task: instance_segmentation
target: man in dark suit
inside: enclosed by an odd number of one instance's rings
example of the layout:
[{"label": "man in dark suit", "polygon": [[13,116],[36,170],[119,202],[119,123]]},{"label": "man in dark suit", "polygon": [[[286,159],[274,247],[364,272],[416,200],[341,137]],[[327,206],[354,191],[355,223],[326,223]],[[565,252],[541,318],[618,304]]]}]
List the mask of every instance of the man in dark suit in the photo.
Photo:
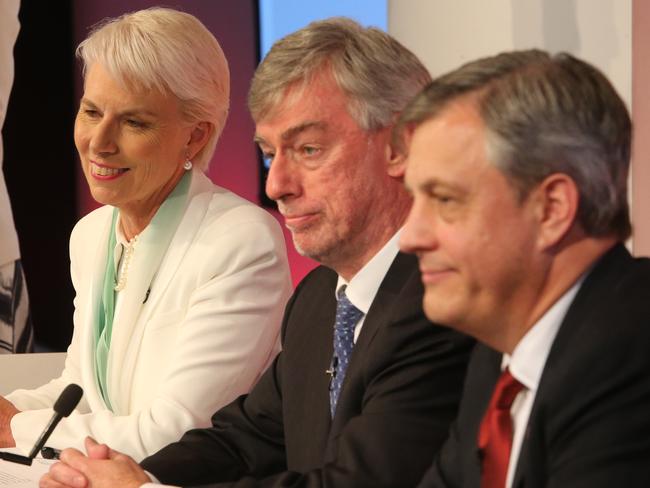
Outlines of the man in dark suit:
[{"label": "man in dark suit", "polygon": [[[378,29],[365,29],[350,20],[336,19],[313,24],[277,42],[255,74],[248,103],[256,123],[256,141],[271,164],[266,189],[269,196],[277,201],[298,251],[322,263],[299,284],[286,309],[282,332],[283,350],[252,391],[213,415],[213,427],[190,431],[180,440],[145,460],[141,465],[161,482],[186,485],[225,483],[229,486],[302,487],[410,487],[418,481],[446,436],[457,409],[472,341],[467,337],[427,321],[422,310],[422,287],[415,257],[399,253],[397,239],[412,200],[402,186],[404,163],[391,143],[391,133],[396,114],[430,79],[426,70],[412,53]],[[103,446],[88,442],[88,458],[73,450],[64,451],[61,460],[42,481],[42,486],[87,486],[139,486],[149,478],[132,460]]]},{"label": "man in dark suit", "polygon": [[481,343],[472,355],[459,414],[448,439],[420,487],[646,487],[650,485],[650,260],[632,258],[623,244],[631,230],[626,192],[630,154],[631,122],[624,104],[606,78],[591,65],[565,54],[552,56],[540,51],[510,52],[473,62],[433,81],[402,113],[398,132],[409,145],[406,183],[414,195],[414,203],[401,239],[401,249],[418,254],[425,289],[424,308],[428,318],[476,337]]}]

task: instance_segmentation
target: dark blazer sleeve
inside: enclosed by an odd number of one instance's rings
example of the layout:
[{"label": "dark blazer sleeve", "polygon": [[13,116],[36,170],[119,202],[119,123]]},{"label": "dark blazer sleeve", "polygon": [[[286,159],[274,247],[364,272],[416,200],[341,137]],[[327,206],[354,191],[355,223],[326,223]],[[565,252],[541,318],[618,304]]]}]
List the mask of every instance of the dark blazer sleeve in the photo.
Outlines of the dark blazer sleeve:
[{"label": "dark blazer sleeve", "polygon": [[[421,308],[422,291],[415,259],[401,257],[398,261],[405,269],[388,275],[366,318],[350,364],[335,417],[328,426],[326,382],[315,378],[310,390],[323,390],[318,407],[305,393],[304,378],[312,378],[308,364],[316,363],[314,377],[323,378],[331,353],[331,334],[333,315],[323,331],[298,325],[312,314],[317,301],[334,299],[333,286],[328,286],[319,293],[312,285],[307,299],[299,288],[288,306],[283,337],[285,349],[252,392],[215,415],[213,428],[193,431],[156,455],[144,461],[143,466],[165,483],[192,485],[219,482],[215,486],[258,487],[407,487],[415,485],[447,435],[450,423],[456,414],[466,367],[473,341],[448,329],[436,326],[426,320]],[[319,459],[301,455],[322,443],[323,449]],[[316,353],[316,341],[326,353]],[[320,435],[321,430],[328,432],[323,442]],[[322,410],[325,420],[313,412]]]}]

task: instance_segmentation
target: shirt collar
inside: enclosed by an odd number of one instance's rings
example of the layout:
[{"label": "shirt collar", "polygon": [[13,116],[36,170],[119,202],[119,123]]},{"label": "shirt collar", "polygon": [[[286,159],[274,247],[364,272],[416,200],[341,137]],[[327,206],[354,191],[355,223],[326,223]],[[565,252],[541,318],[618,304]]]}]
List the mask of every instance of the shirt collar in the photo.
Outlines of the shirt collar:
[{"label": "shirt collar", "polygon": [[124,235],[121,229],[121,214],[118,213],[118,215],[115,227],[116,243],[116,244],[126,246],[128,243],[128,241]]},{"label": "shirt collar", "polygon": [[128,243],[121,229],[120,220],[120,216],[118,212],[118,215],[115,226],[115,238],[116,236],[115,246],[113,252],[113,256],[114,266],[117,274],[119,270],[119,265],[121,260],[122,254],[124,248]]},{"label": "shirt collar", "polygon": [[561,324],[586,275],[586,272],[578,279],[570,289],[561,296],[531,328],[518,343],[513,351],[512,355],[504,354],[502,360],[502,369],[508,367],[512,375],[530,391],[536,391],[549,353]]},{"label": "shirt collar", "polygon": [[380,285],[399,251],[398,242],[401,228],[382,248],[379,252],[374,255],[352,279],[348,282],[339,275],[336,288],[336,295],[342,286],[347,286],[345,293],[347,297],[354,306],[365,314],[367,314]]}]

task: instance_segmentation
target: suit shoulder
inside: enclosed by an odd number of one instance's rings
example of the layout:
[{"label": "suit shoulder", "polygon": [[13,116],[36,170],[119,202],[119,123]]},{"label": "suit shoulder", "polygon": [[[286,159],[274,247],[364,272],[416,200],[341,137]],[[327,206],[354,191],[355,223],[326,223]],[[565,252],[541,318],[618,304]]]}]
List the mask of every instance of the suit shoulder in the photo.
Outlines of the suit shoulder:
[{"label": "suit shoulder", "polygon": [[307,273],[295,287],[293,301],[308,299],[315,296],[319,296],[323,292],[327,293],[331,292],[333,297],[338,277],[337,273],[330,268],[322,265],[319,265]]},{"label": "suit shoulder", "polygon": [[214,185],[210,190],[194,196],[188,210],[189,214],[205,205],[205,212],[201,226],[203,232],[222,234],[235,233],[247,235],[254,239],[259,240],[270,237],[277,241],[284,240],[280,225],[277,221],[269,212],[253,203],[246,200],[223,188]]},{"label": "suit shoulder", "polygon": [[[587,277],[576,298],[574,308],[581,313],[576,315],[589,315],[599,318],[594,323],[604,323],[609,319],[621,325],[628,319],[639,317],[650,319],[650,309],[647,298],[650,294],[650,258],[633,258],[620,245],[601,260]],[[643,328],[650,332],[650,327]]]},{"label": "suit shoulder", "polygon": [[642,293],[646,298],[648,295],[648,291],[650,288],[650,258],[634,258],[630,264],[628,270],[623,276],[619,284],[621,294],[626,294],[630,292],[635,291]]}]

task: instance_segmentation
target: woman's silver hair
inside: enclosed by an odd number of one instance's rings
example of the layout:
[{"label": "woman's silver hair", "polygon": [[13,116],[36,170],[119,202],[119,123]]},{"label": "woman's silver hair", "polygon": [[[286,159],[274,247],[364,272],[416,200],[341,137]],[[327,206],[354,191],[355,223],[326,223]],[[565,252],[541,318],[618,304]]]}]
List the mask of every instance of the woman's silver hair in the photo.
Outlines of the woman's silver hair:
[{"label": "woman's silver hair", "polygon": [[553,173],[567,174],[574,180],[579,192],[578,221],[586,233],[593,236],[616,236],[623,241],[631,234],[627,190],[627,183],[631,149],[632,124],[624,103],[604,75],[593,66],[566,53],[553,56],[538,50],[505,53],[469,63],[435,80],[404,110],[395,132],[397,138],[407,130],[437,116],[450,102],[464,96],[475,95],[478,110],[486,126],[488,159],[508,177],[523,199],[534,186]]},{"label": "woman's silver hair", "polygon": [[173,95],[178,99],[183,119],[190,123],[207,121],[213,125],[213,131],[206,145],[194,158],[194,164],[205,171],[209,164],[226,120],[229,108],[230,82],[228,63],[220,46],[215,38],[195,16],[175,10],[157,7],[125,14],[119,17],[106,19],[94,26],[90,34],[77,48],[77,56],[82,59],[84,76],[91,65],[97,62],[104,67],[112,77],[127,86],[139,90],[155,89]]},{"label": "woman's silver hair", "polygon": [[249,94],[248,103],[253,119],[259,121],[271,113],[283,98],[288,87],[297,83],[308,84],[314,76],[321,75],[324,67],[329,68],[337,84],[348,98],[350,114],[362,129],[373,130],[389,126],[411,98],[417,94],[431,79],[427,70],[414,54],[389,35],[377,28],[365,28],[349,18],[338,17],[312,23],[276,42],[255,73]]}]

